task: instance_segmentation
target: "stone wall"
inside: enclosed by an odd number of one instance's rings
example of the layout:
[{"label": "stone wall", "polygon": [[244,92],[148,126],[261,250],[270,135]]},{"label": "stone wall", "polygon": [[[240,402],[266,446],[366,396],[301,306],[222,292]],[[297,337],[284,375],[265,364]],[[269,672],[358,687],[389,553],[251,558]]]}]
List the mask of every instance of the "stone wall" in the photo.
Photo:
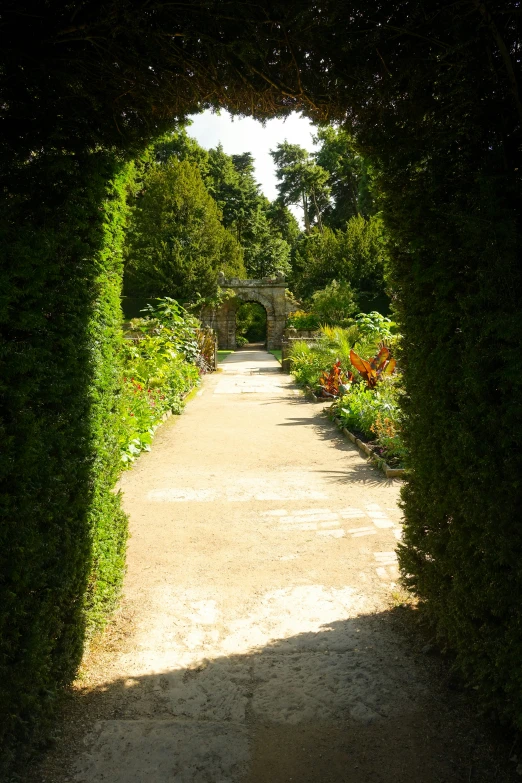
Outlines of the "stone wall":
[{"label": "stone wall", "polygon": [[203,325],[211,327],[217,332],[219,349],[235,350],[236,346],[236,313],[241,304],[245,302],[257,302],[265,308],[267,315],[267,338],[266,345],[268,350],[282,348],[284,330],[288,315],[296,309],[297,303],[292,297],[287,295],[285,278],[281,276],[274,278],[265,278],[258,280],[240,280],[236,278],[225,279],[221,274],[218,281],[221,288],[226,290],[231,294],[218,308],[207,307],[203,312],[201,318]]}]

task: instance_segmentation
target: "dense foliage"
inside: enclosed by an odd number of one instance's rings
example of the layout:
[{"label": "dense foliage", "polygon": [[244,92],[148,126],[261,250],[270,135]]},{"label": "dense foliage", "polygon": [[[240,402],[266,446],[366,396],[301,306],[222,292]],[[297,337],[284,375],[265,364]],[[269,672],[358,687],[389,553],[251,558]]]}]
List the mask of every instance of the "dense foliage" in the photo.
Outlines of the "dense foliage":
[{"label": "dense foliage", "polygon": [[51,152],[37,156],[30,165],[12,165],[8,197],[0,214],[2,243],[9,249],[2,268],[2,305],[0,312],[3,333],[1,387],[3,449],[0,542],[1,573],[0,650],[0,741],[4,746],[3,761],[9,756],[5,746],[31,735],[35,727],[44,725],[57,691],[72,678],[80,661],[85,635],[101,625],[118,597],[124,568],[126,520],[113,489],[120,469],[119,437],[121,408],[118,393],[120,375],[122,242],[126,218],[125,192],[128,170],[110,155],[97,152],[83,156]]},{"label": "dense foliage", "polygon": [[247,278],[259,278],[272,276],[279,272],[290,274],[290,256],[292,240],[298,232],[296,220],[283,204],[271,204],[260,192],[260,188],[254,177],[254,160],[251,153],[246,153],[228,156],[219,144],[216,149],[208,150],[208,172],[206,179],[208,189],[222,211],[224,225],[235,235],[243,250],[245,269]]},{"label": "dense foliage", "polygon": [[120,445],[122,462],[128,466],[143,450],[148,451],[156,429],[167,412],[180,413],[184,404],[184,397],[199,381],[200,374],[211,368],[202,353],[199,339],[199,322],[169,297],[148,308],[147,317],[132,320],[123,345],[123,371],[124,375],[122,387]]},{"label": "dense foliage", "polygon": [[373,165],[388,242],[395,308],[401,325],[407,440],[412,469],[404,495],[406,530],[400,560],[411,587],[424,602],[440,636],[455,651],[457,665],[486,701],[522,727],[522,678],[519,662],[522,645],[522,534],[519,523],[522,426],[520,352],[522,327],[521,176],[520,12],[514,0],[392,3],[287,0],[252,4],[211,0],[183,6],[164,2],[47,3],[7,0],[2,7],[1,91],[4,132],[0,140],[2,252],[2,440],[7,455],[2,464],[2,526],[1,682],[2,734],[24,735],[49,706],[56,691],[72,675],[81,650],[90,563],[97,563],[88,593],[91,606],[110,605],[117,590],[124,529],[116,498],[109,491],[118,455],[113,433],[116,326],[119,320],[120,238],[119,156],[140,152],[178,117],[211,105],[266,118],[301,108],[316,120],[338,120],[351,127],[357,149]]},{"label": "dense foliage", "polygon": [[186,302],[216,294],[217,271],[223,271],[227,277],[260,278],[282,273],[289,275],[291,244],[298,232],[295,219],[283,205],[270,203],[260,192],[254,177],[253,157],[250,153],[228,156],[220,146],[206,152],[190,135],[185,124],[163,136],[136,163],[136,174],[130,202],[132,213],[129,232],[126,240],[124,288],[126,295],[139,299],[170,295]]},{"label": "dense foliage", "polygon": [[310,153],[298,145],[286,141],[277,145],[271,153],[276,167],[279,194],[276,204],[299,206],[303,215],[304,231],[291,242],[291,266],[290,281],[292,288],[299,297],[308,299],[318,290],[336,281],[352,285],[357,302],[355,309],[371,310],[377,308],[387,313],[389,305],[386,277],[386,232],[382,220],[377,213],[376,199],[373,192],[375,185],[375,174],[370,163],[357,152],[353,136],[341,127],[325,125],[318,128],[315,138],[318,147],[316,152]]},{"label": "dense foliage", "polygon": [[[352,318],[350,325],[345,327],[324,325],[319,328],[318,339],[311,341],[297,340],[291,355],[292,359],[291,364],[293,373],[300,384],[316,386],[322,372],[328,369],[338,358],[346,371],[355,372],[351,362],[350,355],[352,350],[363,356],[371,356],[376,350],[381,340],[386,339],[388,343],[392,343],[390,328],[392,324],[390,320],[375,313],[375,317],[368,318],[363,314],[359,317]],[[382,328],[375,330],[376,322]]]},{"label": "dense foliage", "polygon": [[[124,572],[127,522],[114,487],[132,438],[127,427],[129,388],[121,385],[123,366],[120,301],[125,231],[128,220],[127,194],[134,184],[134,167],[106,152],[66,155],[52,151],[20,165],[14,160],[0,221],[1,240],[8,250],[2,270],[2,427],[4,450],[1,471],[2,483],[0,651],[0,743],[3,747],[2,761],[9,762],[11,745],[44,730],[59,690],[72,679],[79,665],[86,637],[101,629],[118,599]],[[199,373],[185,363],[171,370],[170,384],[191,385]]]},{"label": "dense foliage", "polygon": [[353,289],[359,309],[382,309],[386,311],[389,306],[389,300],[387,296],[386,268],[387,256],[382,222],[377,216],[367,220],[361,216],[352,216],[344,228],[334,230],[327,227],[321,232],[316,230],[305,236],[296,244],[292,277],[293,287],[297,295],[305,299],[310,298],[318,289],[322,289],[334,281],[349,284]]},{"label": "dense foliage", "polygon": [[365,441],[374,445],[374,453],[385,459],[387,464],[393,467],[404,467],[408,462],[407,452],[402,435],[402,412],[400,406],[400,397],[402,390],[397,376],[385,380],[374,389],[369,389],[362,383],[352,384],[349,392],[341,397],[335,407],[335,414],[347,429]]},{"label": "dense foliage", "polygon": [[244,302],[238,308],[236,314],[236,342],[239,347],[243,341],[253,343],[266,341],[267,323],[267,316],[265,308],[259,304],[254,302]]},{"label": "dense foliage", "polygon": [[329,325],[337,325],[342,326],[350,323],[352,317],[358,310],[353,289],[349,282],[345,282],[339,283],[334,280],[324,288],[317,291],[311,296],[311,310],[319,323]]},{"label": "dense foliage", "polygon": [[[291,371],[299,384],[312,389],[319,395],[335,400],[335,413],[347,428],[363,439],[374,444],[378,455],[386,459],[390,465],[404,465],[407,460],[407,453],[402,434],[403,417],[400,402],[403,391],[400,374],[379,373],[372,379],[359,370],[359,356],[370,358],[379,351],[384,339],[391,346],[396,346],[397,336],[392,335],[393,322],[377,313],[366,314],[359,314],[347,328],[322,326],[315,341],[297,340],[290,350]],[[389,364],[390,373],[396,368],[394,362]]]},{"label": "dense foliage", "polygon": [[319,146],[314,156],[315,162],[328,173],[328,185],[331,197],[326,204],[322,214],[322,223],[333,229],[342,229],[351,218],[359,216],[369,219],[376,211],[375,198],[372,192],[374,181],[374,174],[369,160],[363,157],[357,149],[352,135],[344,128],[327,125],[319,128],[315,140]]},{"label": "dense foliage", "polygon": [[330,189],[327,183],[329,178],[328,172],[316,163],[305,149],[295,144],[285,141],[277,145],[271,153],[276,169],[276,175],[279,181],[278,185],[279,201],[285,205],[299,205],[302,210],[305,229],[306,233],[310,233],[311,227],[314,222],[322,231],[322,213],[329,202]]},{"label": "dense foliage", "polygon": [[141,177],[140,187],[132,203],[132,212],[126,242],[125,293],[132,296],[162,297],[171,296],[186,301],[194,297],[195,293],[207,296],[215,290],[217,273],[220,269],[230,276],[242,276],[244,272],[241,247],[233,235],[222,225],[220,212],[214,200],[208,193],[197,165],[186,160],[179,161],[173,156],[164,161],[150,163]]},{"label": "dense foliage", "polygon": [[318,316],[315,313],[306,311],[301,309],[296,309],[287,317],[287,326],[299,330],[313,331],[318,329],[320,325],[320,321]]}]

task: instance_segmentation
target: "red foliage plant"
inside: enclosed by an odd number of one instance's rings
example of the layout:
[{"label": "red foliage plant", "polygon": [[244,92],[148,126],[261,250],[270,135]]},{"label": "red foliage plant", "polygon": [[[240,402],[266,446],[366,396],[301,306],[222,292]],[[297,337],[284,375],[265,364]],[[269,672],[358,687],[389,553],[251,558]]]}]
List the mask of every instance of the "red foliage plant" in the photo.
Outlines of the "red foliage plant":
[{"label": "red foliage plant", "polygon": [[390,349],[382,342],[379,347],[379,351],[373,358],[368,361],[363,359],[351,349],[350,354],[350,360],[353,366],[359,373],[366,382],[369,389],[374,388],[379,380],[386,375],[391,375],[395,369],[396,365],[396,361],[391,355]]},{"label": "red foliage plant", "polygon": [[340,385],[350,383],[353,379],[353,373],[346,373],[342,370],[340,360],[337,360],[330,370],[331,371],[324,371],[319,379],[319,384],[321,388],[323,396],[334,397],[338,397],[340,392]]}]

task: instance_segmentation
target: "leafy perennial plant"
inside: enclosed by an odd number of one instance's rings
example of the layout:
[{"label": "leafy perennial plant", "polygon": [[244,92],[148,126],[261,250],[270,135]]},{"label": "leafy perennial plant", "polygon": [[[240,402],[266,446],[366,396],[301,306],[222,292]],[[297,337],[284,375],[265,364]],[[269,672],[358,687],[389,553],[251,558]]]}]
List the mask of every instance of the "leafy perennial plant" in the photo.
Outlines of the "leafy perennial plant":
[{"label": "leafy perennial plant", "polygon": [[338,400],[334,405],[336,415],[340,418],[345,427],[363,439],[373,443],[375,452],[393,466],[403,465],[407,459],[407,454],[401,435],[402,414],[399,406],[400,388],[400,376],[386,377],[377,388],[368,388],[361,384],[353,384],[349,392]]},{"label": "leafy perennial plant", "polygon": [[202,335],[197,319],[188,313],[174,300],[166,298],[153,307],[149,305],[145,312],[147,317],[131,321],[131,328],[124,342],[124,361],[125,375],[122,388],[122,416],[119,440],[122,460],[126,465],[132,463],[140,452],[149,449],[155,431],[166,412],[181,413],[184,396],[198,383],[200,374],[208,368],[208,360],[201,352],[207,342],[206,335]]},{"label": "leafy perennial plant", "polygon": [[396,364],[389,347],[397,338],[392,334],[393,322],[377,313],[357,315],[352,325],[345,329],[338,327],[321,327],[319,339],[296,341],[290,353],[292,372],[300,385],[312,387],[322,396],[335,399],[333,406],[335,413],[347,428],[374,445],[374,451],[395,466],[404,465],[408,458],[401,433],[402,415],[399,402],[402,389],[400,376],[395,372]]}]

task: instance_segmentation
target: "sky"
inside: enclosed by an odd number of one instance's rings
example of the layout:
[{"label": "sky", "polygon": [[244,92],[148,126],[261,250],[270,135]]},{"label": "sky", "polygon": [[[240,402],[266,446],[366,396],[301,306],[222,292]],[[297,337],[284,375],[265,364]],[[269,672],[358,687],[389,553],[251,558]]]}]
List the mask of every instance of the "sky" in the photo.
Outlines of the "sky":
[{"label": "sky", "polygon": [[[244,152],[251,152],[255,160],[255,175],[265,196],[274,201],[277,195],[275,169],[268,150],[275,149],[277,144],[285,140],[301,146],[310,151],[314,150],[312,139],[315,128],[308,119],[292,112],[286,119],[269,119],[264,126],[259,122],[249,117],[243,118],[233,117],[225,110],[218,115],[206,110],[203,114],[190,116],[193,123],[187,130],[188,134],[196,139],[202,147],[207,149],[216,146],[220,141],[226,154],[240,154]],[[301,218],[300,209],[292,209],[297,218]]]}]

